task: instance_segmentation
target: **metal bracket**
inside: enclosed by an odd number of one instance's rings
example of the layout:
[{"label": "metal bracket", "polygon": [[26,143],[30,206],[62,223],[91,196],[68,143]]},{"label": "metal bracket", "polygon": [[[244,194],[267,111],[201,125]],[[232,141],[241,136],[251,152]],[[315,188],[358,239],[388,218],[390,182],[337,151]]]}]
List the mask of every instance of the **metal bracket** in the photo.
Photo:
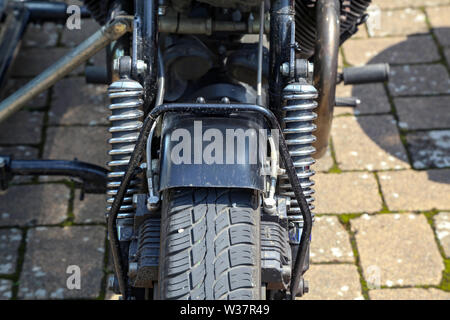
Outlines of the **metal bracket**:
[{"label": "metal bracket", "polygon": [[102,27],[90,37],[84,41],[75,48],[20,89],[0,103],[0,122],[7,118],[24,106],[27,102],[47,89],[91,57],[110,43],[118,39],[132,29],[133,16],[118,16],[106,25]]}]

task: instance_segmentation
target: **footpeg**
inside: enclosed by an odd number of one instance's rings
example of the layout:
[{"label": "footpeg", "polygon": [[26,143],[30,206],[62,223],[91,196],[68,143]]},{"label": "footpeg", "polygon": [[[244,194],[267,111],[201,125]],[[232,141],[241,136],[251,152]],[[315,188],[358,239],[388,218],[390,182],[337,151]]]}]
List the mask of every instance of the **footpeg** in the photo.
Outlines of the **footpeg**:
[{"label": "footpeg", "polygon": [[389,64],[371,64],[364,66],[360,67],[356,67],[344,68],[342,73],[338,74],[338,83],[344,82],[345,85],[376,83],[388,81],[389,77]]},{"label": "footpeg", "polygon": [[359,98],[355,97],[336,97],[335,102],[335,107],[351,107],[355,108],[359,106],[361,102],[361,101]]}]

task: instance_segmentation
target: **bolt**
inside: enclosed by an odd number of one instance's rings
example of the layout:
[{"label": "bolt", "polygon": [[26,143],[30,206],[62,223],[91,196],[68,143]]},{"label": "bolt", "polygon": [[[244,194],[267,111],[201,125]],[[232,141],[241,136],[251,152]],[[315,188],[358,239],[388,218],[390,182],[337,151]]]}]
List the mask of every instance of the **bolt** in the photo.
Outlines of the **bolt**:
[{"label": "bolt", "polygon": [[270,197],[271,198],[264,198],[264,209],[267,213],[271,214],[275,213],[276,207],[276,203],[275,199]]},{"label": "bolt", "polygon": [[288,76],[289,74],[290,69],[289,65],[290,64],[286,62],[284,63],[280,66],[280,71],[283,76]]},{"label": "bolt", "polygon": [[146,170],[147,168],[147,164],[148,163],[144,162],[139,166],[142,170]]},{"label": "bolt", "polygon": [[147,69],[147,64],[142,60],[137,60],[136,63],[136,70],[138,74],[140,74],[146,71]]},{"label": "bolt", "polygon": [[147,209],[151,212],[157,210],[159,207],[159,197],[158,197],[154,195],[150,195],[147,199]]},{"label": "bolt", "polygon": [[117,22],[119,23],[114,24],[113,29],[114,33],[119,36],[126,32],[127,26],[127,25],[121,22]]},{"label": "bolt", "polygon": [[159,6],[158,9],[158,14],[159,16],[163,16],[167,13],[166,12],[167,7],[165,6]]},{"label": "bolt", "polygon": [[206,100],[202,97],[198,97],[196,100],[196,102],[202,104],[206,103]]},{"label": "bolt", "polygon": [[230,99],[227,97],[223,97],[221,100],[221,102],[226,104],[230,104]]}]

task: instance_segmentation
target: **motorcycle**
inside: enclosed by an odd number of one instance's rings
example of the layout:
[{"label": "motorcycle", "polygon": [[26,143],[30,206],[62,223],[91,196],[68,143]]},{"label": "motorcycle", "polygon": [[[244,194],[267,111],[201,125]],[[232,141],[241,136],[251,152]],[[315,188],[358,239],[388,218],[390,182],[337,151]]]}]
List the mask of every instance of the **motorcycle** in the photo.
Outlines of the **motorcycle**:
[{"label": "motorcycle", "polygon": [[[107,69],[87,69],[87,77],[92,82],[109,84],[110,158],[108,169],[77,161],[49,160],[18,160],[5,156],[0,157],[0,186],[5,190],[14,175],[65,175],[73,177],[85,193],[108,193],[106,219],[115,272],[109,286],[124,299],[196,299],[265,300],[294,299],[307,293],[310,287],[303,277],[309,266],[309,251],[314,214],[313,165],[327,150],[334,107],[359,105],[359,98],[335,98],[336,83],[357,84],[388,81],[388,66],[383,64],[338,70],[338,49],[368,18],[366,10],[371,0],[107,0],[85,0],[82,15],[94,17],[102,26],[97,32],[21,89],[0,103],[0,121],[17,111],[29,100],[52,85],[103,48],[107,49]],[[0,82],[5,78],[21,33],[28,22],[34,19],[42,21],[66,18],[67,5],[45,1],[12,1],[5,8],[19,12],[8,23],[1,39]]]}]

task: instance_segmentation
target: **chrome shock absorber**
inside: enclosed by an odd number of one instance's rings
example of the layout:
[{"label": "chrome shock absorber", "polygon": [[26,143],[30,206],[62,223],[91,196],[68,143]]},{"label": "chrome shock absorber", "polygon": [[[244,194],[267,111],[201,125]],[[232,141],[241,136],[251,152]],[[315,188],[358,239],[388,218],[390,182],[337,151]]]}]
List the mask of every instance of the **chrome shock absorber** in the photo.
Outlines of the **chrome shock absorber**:
[{"label": "chrome shock absorber", "polygon": [[[283,98],[284,102],[282,124],[284,124],[283,134],[285,139],[296,170],[297,176],[299,180],[311,212],[314,208],[313,199],[314,190],[312,188],[314,181],[310,179],[316,172],[310,168],[316,162],[312,155],[316,151],[312,144],[316,139],[312,133],[316,130],[316,125],[312,122],[317,118],[317,114],[311,111],[317,107],[317,102],[314,100],[318,97],[318,93],[314,86],[310,84],[304,79],[299,79],[298,82],[288,84],[283,90]],[[280,180],[279,188],[281,196],[287,196],[291,198],[288,214],[289,220],[295,227],[290,237],[292,243],[299,243],[303,221],[300,209],[295,197],[287,176],[283,175]]]},{"label": "chrome shock absorber", "polygon": [[[108,196],[107,203],[107,212],[109,212],[112,203],[117,192],[139,135],[139,132],[143,124],[142,119],[144,112],[142,111],[143,101],[143,86],[137,81],[126,78],[117,81],[111,84],[108,89],[108,95],[111,102],[109,106],[112,114],[108,119],[112,123],[109,131],[112,136],[108,141],[112,146],[109,152],[112,160],[107,163],[110,170],[108,174],[107,192]],[[134,216],[132,202],[133,194],[137,192],[140,183],[139,179],[133,179],[130,183],[119,212],[119,219]]]}]

